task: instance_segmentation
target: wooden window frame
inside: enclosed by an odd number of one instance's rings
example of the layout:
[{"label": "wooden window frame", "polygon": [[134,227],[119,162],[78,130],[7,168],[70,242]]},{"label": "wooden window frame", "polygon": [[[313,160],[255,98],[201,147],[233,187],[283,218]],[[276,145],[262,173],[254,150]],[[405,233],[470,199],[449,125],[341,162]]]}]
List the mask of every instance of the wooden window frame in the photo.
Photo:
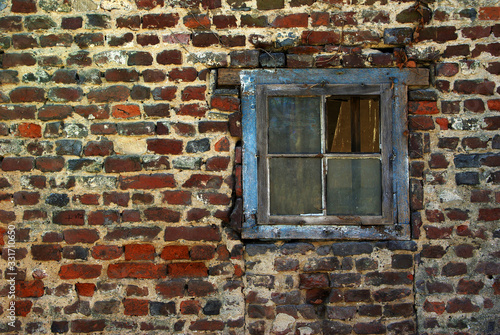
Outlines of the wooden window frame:
[{"label": "wooden window frame", "polygon": [[[407,130],[407,88],[411,85],[428,86],[428,69],[376,69],[308,69],[244,70],[240,72],[242,100],[243,156],[243,208],[244,220],[242,230],[242,238],[267,240],[280,239],[318,239],[387,240],[408,240],[410,235],[409,186]],[[344,216],[269,216],[268,210],[267,191],[268,174],[267,165],[267,97],[275,95],[307,96],[354,95],[380,95],[382,181],[384,191],[382,216],[372,217]]]}]

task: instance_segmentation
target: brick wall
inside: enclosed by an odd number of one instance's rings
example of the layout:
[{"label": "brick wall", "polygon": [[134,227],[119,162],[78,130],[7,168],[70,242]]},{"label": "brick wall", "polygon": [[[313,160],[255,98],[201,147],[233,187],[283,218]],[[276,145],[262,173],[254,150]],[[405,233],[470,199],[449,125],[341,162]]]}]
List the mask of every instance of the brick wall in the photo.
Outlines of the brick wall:
[{"label": "brick wall", "polygon": [[[0,230],[2,247],[0,301],[0,332],[6,333],[213,334],[492,334],[500,332],[498,317],[500,310],[500,113],[500,8],[487,1],[466,2],[367,0],[122,0],[0,0]],[[399,242],[347,241],[242,241],[238,234],[238,210],[241,200],[241,119],[238,86],[223,81],[217,68],[320,68],[359,67],[430,67],[432,85],[409,91],[409,128],[412,240]],[[10,274],[16,272],[15,325],[10,327]],[[15,233],[15,269],[8,270],[8,245]]]}]

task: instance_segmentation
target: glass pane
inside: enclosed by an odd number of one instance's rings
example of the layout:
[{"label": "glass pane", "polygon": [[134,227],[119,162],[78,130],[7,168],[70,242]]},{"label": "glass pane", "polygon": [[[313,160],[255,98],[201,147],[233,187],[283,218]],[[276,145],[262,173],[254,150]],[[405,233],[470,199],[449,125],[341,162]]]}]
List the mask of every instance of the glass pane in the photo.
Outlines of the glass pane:
[{"label": "glass pane", "polygon": [[381,200],[382,196],[381,179],[381,164],[379,159],[328,159],[327,189],[327,214],[332,215],[381,215]]},{"label": "glass pane", "polygon": [[269,153],[321,153],[321,132],[320,111],[321,101],[320,97],[271,97],[268,99],[269,117]]},{"label": "glass pane", "polygon": [[322,201],[321,172],[321,159],[315,158],[271,158],[269,162],[270,174],[270,215],[292,215],[322,213],[321,205]]},{"label": "glass pane", "polygon": [[376,153],[380,152],[379,143],[380,116],[379,109],[379,101],[375,98],[361,98],[360,97],[329,97],[326,102],[326,107],[327,123],[326,127],[327,141],[327,152],[355,152]]}]

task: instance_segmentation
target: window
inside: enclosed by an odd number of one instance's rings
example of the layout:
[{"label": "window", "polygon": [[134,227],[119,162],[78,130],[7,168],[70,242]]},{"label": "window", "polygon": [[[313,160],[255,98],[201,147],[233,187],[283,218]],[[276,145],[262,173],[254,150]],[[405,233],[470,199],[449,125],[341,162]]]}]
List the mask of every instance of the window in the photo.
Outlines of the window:
[{"label": "window", "polygon": [[241,72],[243,120],[243,188],[244,215],[243,238],[274,239],[409,239],[408,168],[406,125],[406,97],[408,85],[426,85],[428,71],[421,69],[371,69],[281,70],[247,70]]}]

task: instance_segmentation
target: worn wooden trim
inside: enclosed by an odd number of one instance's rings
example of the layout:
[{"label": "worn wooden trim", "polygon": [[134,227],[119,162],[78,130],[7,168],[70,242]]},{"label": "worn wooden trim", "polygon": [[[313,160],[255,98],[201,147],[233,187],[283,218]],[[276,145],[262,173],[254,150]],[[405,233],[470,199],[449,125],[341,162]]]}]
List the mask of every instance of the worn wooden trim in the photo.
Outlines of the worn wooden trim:
[{"label": "worn wooden trim", "polygon": [[395,223],[393,210],[394,206],[393,191],[393,186],[394,171],[391,163],[392,149],[392,118],[393,98],[392,91],[389,84],[382,84],[382,89],[379,106],[381,127],[380,132],[381,154],[382,176],[382,214],[385,222]]},{"label": "worn wooden trim", "polygon": [[223,86],[236,86],[241,84],[240,76],[250,73],[254,73],[258,76],[256,84],[289,84],[293,83],[298,84],[328,84],[369,84],[387,82],[397,79],[400,83],[404,83],[409,86],[425,86],[429,85],[429,69],[425,68],[374,68],[352,69],[256,69],[252,70],[244,69],[236,69],[220,68],[218,71],[218,85]]},{"label": "worn wooden trim", "polygon": [[269,186],[269,171],[267,155],[268,149],[268,117],[267,90],[266,86],[261,85],[256,88],[257,106],[257,128],[258,164],[257,166],[259,179],[258,184],[259,189],[258,191],[259,197],[257,223],[261,224],[267,224],[269,216],[269,194],[268,190]]},{"label": "worn wooden trim", "polygon": [[289,84],[287,85],[266,85],[265,84],[268,96],[313,96],[336,95],[350,95],[348,96],[357,95],[380,95],[380,85],[366,85],[354,84],[344,85],[340,84],[330,85],[293,85]]},{"label": "worn wooden trim", "polygon": [[275,240],[277,239],[284,240],[309,239],[307,240],[407,240],[410,235],[410,229],[409,225],[366,226],[334,226],[330,225],[326,226],[322,225],[306,226],[261,225],[254,225],[243,230],[241,238],[246,239]]},{"label": "worn wooden trim", "polygon": [[293,216],[270,216],[267,224],[296,225],[383,225],[394,224],[384,219],[383,216],[363,216],[331,215],[326,216],[318,215],[301,215]]},{"label": "worn wooden trim", "polygon": [[398,223],[409,225],[410,221],[409,185],[409,160],[408,151],[407,104],[407,85],[401,84],[396,82],[394,89],[394,99],[393,128],[392,137],[393,135],[394,158],[393,165],[395,170],[394,177],[395,185],[394,183],[396,197],[397,219]]},{"label": "worn wooden trim", "polygon": [[[393,239],[406,240],[410,238],[409,212],[408,153],[406,133],[406,94],[408,85],[428,85],[428,69],[401,70],[397,69],[356,69],[334,70],[299,70],[279,69],[277,70],[245,70],[241,72],[243,121],[243,138],[244,142],[243,151],[243,173],[244,211],[245,221],[243,225],[243,237],[255,239],[361,239],[384,240]],[[394,212],[393,217],[398,223],[385,226],[363,225],[285,225],[281,224],[273,225],[263,225],[257,224],[255,215],[258,207],[257,164],[258,166],[256,111],[257,107],[256,90],[257,84],[300,84],[304,83],[313,85],[318,84],[318,88],[323,89],[330,84],[365,84],[365,80],[370,80],[373,87],[374,82],[382,86],[381,98],[391,85],[395,87],[393,110],[389,115],[393,117],[392,123],[393,127],[401,127],[401,133],[394,134],[394,138],[389,143],[392,150],[383,156],[389,157],[389,167],[398,173],[402,172],[397,181],[393,179],[393,207],[400,210]],[[323,79],[327,77],[334,80],[327,82]],[[393,210],[388,210],[388,214],[393,214]],[[388,135],[393,135],[391,129]]]}]

